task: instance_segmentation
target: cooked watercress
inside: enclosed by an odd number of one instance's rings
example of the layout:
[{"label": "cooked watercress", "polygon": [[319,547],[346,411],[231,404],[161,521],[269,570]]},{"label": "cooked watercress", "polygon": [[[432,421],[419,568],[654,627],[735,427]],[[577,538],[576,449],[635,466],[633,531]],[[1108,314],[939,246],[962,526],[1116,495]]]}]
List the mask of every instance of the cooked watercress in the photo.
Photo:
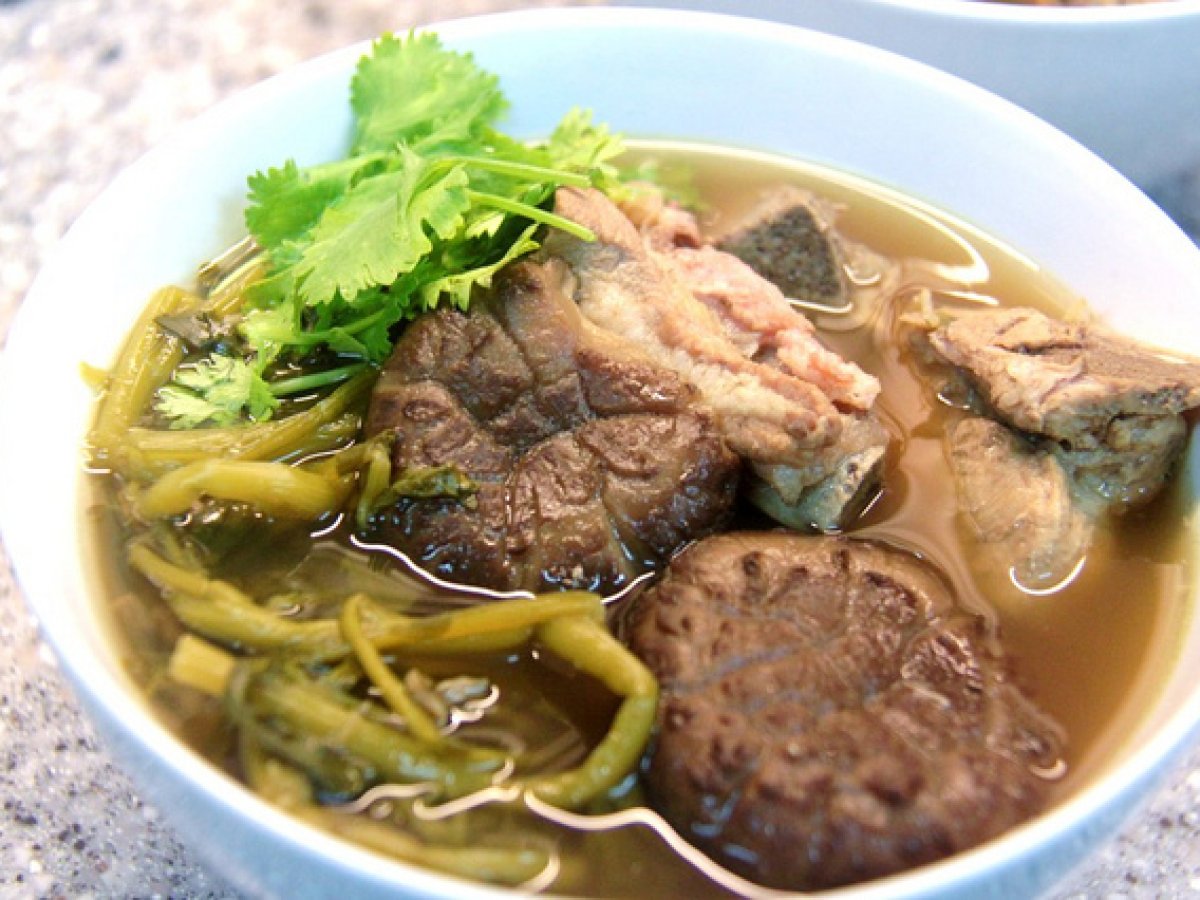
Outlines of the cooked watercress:
[{"label": "cooked watercress", "polygon": [[618,178],[609,161],[623,150],[621,140],[580,110],[570,110],[546,141],[531,145],[506,136],[495,127],[508,106],[495,76],[480,69],[470,55],[449,51],[433,33],[382,36],[358,64],[349,89],[355,128],[347,158],[303,168],[293,160],[250,176],[245,223],[268,262],[265,275],[247,288],[236,332],[240,346],[226,346],[181,374],[160,392],[157,411],[177,427],[229,423],[234,418],[268,419],[284,393],[268,376],[278,362],[330,350],[342,365],[381,362],[390,352],[397,323],[447,302],[465,310],[476,287],[487,288],[501,266],[538,248],[537,230],[544,226],[566,229],[587,238],[587,231],[550,211],[555,188],[563,185],[612,187]]}]

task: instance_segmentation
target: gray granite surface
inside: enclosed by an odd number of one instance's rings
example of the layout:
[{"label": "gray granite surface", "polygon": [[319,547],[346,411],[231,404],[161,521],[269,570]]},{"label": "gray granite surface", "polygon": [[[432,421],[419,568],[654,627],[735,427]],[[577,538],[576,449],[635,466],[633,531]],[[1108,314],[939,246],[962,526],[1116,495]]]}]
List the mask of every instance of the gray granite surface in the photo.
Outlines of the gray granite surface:
[{"label": "gray granite surface", "polygon": [[[68,225],[118,171],[179,123],[237,90],[308,57],[373,35],[440,18],[526,6],[572,5],[489,0],[291,0],[0,0],[0,349],[12,317],[46,254]],[[233,898],[220,873],[200,864],[111,760],[85,720],[23,604],[0,547],[0,898]],[[1179,763],[1164,786],[1119,834],[1060,885],[1054,897],[1200,897],[1200,752],[1198,748]],[[1200,242],[1200,162],[1195,173],[1150,190],[1155,199]]]}]

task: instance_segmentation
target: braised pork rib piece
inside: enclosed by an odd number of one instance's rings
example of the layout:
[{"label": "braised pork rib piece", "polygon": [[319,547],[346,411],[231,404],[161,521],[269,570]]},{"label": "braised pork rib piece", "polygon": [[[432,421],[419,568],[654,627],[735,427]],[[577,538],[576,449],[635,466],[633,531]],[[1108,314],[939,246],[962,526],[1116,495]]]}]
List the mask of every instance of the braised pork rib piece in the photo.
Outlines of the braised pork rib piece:
[{"label": "braised pork rib piece", "polygon": [[599,191],[562,188],[556,196],[556,212],[591,229],[597,240],[587,242],[560,231],[546,237],[545,252],[565,260],[574,276],[571,294],[584,316],[597,325],[633,340],[655,359],[698,388],[703,404],[711,410],[729,446],[750,465],[750,495],[768,514],[791,526],[829,530],[840,529],[875,490],[889,435],[871,411],[879,389],[879,381],[821,345],[809,320],[792,308],[780,290],[732,254],[690,241],[671,243],[636,225]]},{"label": "braised pork rib piece", "polygon": [[1094,324],[1058,321],[1030,308],[991,310],[963,315],[929,334],[929,345],[948,363],[961,370],[1000,420],[1019,430],[1045,439],[1081,486],[1117,510],[1149,500],[1163,487],[1186,441],[1187,426],[1181,413],[1200,405],[1200,364],[1158,352]]}]

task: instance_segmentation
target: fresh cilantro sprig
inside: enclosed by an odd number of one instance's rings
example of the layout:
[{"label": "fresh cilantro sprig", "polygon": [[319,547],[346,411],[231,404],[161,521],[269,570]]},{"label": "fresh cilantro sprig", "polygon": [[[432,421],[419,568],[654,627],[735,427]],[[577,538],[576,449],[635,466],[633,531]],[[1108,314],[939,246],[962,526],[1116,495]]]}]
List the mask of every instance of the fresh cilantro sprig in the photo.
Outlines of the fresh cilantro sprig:
[{"label": "fresh cilantro sprig", "polygon": [[480,69],[470,55],[446,50],[432,32],[399,37],[385,34],[359,62],[349,88],[355,128],[347,158],[302,168],[293,160],[250,176],[245,225],[269,262],[266,276],[248,288],[238,336],[243,346],[184,369],[160,395],[158,410],[180,428],[270,417],[283,393],[264,376],[276,361],[305,358],[320,350],[345,364],[380,362],[389,355],[397,324],[446,302],[465,309],[476,289],[489,287],[498,269],[537,248],[539,227],[563,228],[587,239],[589,232],[551,212],[554,191],[561,185],[610,187],[618,178],[610,161],[623,150],[622,141],[581,111],[571,110],[545,142],[527,145],[501,133],[496,126],[508,106],[496,76]]},{"label": "fresh cilantro sprig", "polygon": [[242,420],[244,415],[256,420],[267,419],[280,402],[250,364],[240,359],[214,353],[192,365],[178,370],[171,383],[159,390],[157,410],[169,419],[175,428],[195,428],[203,425],[226,426]]}]

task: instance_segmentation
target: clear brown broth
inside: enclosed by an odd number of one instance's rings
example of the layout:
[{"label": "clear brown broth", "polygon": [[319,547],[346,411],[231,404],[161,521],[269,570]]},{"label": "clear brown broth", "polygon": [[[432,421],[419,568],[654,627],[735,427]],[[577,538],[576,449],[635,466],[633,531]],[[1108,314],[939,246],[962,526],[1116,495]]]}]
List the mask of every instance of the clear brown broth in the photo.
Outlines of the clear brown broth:
[{"label": "clear brown broth", "polygon": [[[1190,560],[1183,528],[1182,491],[1170,491],[1151,506],[1103,529],[1079,576],[1061,590],[1043,597],[1020,594],[1002,574],[982,569],[957,516],[954,491],[940,440],[946,410],[933,400],[909,359],[891,342],[881,343],[866,329],[822,332],[830,344],[882,380],[880,410],[897,438],[883,494],[852,532],[912,548],[943,568],[966,606],[996,619],[1022,684],[1066,728],[1068,774],[1059,787],[1063,796],[1083,784],[1117,748],[1148,706],[1176,652],[1175,639],[1189,611]],[[716,229],[750,207],[772,184],[795,183],[839,205],[838,232],[899,264],[905,273],[901,293],[923,286],[947,287],[946,273],[971,261],[963,246],[970,246],[978,266],[958,287],[991,296],[1008,305],[1028,305],[1059,315],[1078,301],[1029,260],[962,223],[892,191],[841,174],[772,157],[690,145],[645,144],[634,148],[634,159],[658,159],[664,168],[689,170],[706,207],[704,225]],[[94,525],[96,566],[112,605],[114,628],[133,677],[144,686],[156,711],[183,739],[220,765],[232,768],[232,743],[215,701],[199,700],[170,685],[161,674],[178,628],[156,595],[121,566],[121,530],[111,498],[99,493],[88,518]],[[642,827],[604,832],[562,832],[564,871],[553,890],[586,896],[727,896]],[[539,690],[550,699],[580,742],[595,741],[603,732],[615,704],[601,689],[555,670],[547,680],[545,665],[527,654],[487,660],[463,660],[457,670],[485,674],[497,681],[511,701]],[[282,571],[304,553],[308,542],[291,536],[274,547]],[[258,562],[270,555],[270,548],[252,554]]]}]

